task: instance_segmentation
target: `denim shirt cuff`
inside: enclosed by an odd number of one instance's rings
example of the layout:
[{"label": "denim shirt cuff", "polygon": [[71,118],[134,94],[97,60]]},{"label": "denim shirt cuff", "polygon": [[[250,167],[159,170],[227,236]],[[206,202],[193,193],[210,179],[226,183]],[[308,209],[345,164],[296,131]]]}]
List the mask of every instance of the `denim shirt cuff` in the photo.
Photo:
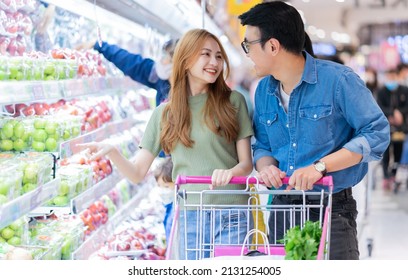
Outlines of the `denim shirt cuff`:
[{"label": "denim shirt cuff", "polygon": [[359,137],[353,139],[349,142],[344,145],[344,148],[352,152],[357,153],[362,155],[362,158],[361,162],[369,162],[374,160],[378,160],[378,158],[372,155],[371,152],[371,148],[368,142],[365,137]]},{"label": "denim shirt cuff", "polygon": [[253,161],[255,165],[257,161],[261,158],[266,156],[271,157],[272,157],[272,155],[270,151],[261,149],[259,149],[255,151],[254,154]]}]

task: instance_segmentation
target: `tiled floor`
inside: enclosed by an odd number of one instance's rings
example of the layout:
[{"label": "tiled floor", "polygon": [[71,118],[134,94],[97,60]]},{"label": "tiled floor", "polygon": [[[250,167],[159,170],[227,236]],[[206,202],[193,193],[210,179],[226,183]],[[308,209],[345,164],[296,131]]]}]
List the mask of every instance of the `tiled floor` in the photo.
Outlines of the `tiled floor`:
[{"label": "tiled floor", "polygon": [[[360,259],[365,260],[373,259],[374,260],[408,260],[408,191],[405,186],[396,194],[382,189],[382,180],[381,169],[378,165],[374,165],[370,168],[374,184],[369,188],[368,180],[366,180],[354,188],[354,195],[358,203],[359,212],[358,225]],[[369,245],[371,243],[372,247],[371,256],[369,253]]]}]

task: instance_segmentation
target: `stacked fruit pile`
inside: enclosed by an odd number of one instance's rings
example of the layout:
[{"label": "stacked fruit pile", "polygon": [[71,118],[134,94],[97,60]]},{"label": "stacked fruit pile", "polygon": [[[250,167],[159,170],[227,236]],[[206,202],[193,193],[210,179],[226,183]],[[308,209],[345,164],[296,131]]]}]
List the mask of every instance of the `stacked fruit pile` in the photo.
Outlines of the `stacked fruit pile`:
[{"label": "stacked fruit pile", "polygon": [[67,115],[62,117],[56,118],[49,116],[39,116],[16,118],[4,118],[0,119],[1,135],[0,150],[5,151],[27,151],[29,150],[41,152],[45,151],[52,152],[57,151],[57,148],[60,143],[78,136],[81,132],[81,123],[79,117],[70,115]]}]

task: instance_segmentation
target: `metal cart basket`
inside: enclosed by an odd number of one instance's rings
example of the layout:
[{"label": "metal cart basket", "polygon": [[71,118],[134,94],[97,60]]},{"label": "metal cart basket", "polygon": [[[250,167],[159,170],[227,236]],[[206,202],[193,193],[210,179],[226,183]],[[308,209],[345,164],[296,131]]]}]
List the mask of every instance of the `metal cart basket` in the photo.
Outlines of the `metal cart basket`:
[{"label": "metal cart basket", "polygon": [[[251,242],[247,242],[246,234],[256,226],[257,215],[262,212],[284,221],[284,232],[298,224],[301,228],[313,216],[314,221],[318,221],[322,231],[318,252],[317,259],[328,259],[331,216],[331,210],[333,183],[331,176],[324,177],[314,184],[324,186],[320,191],[272,190],[259,186],[263,184],[254,177],[233,177],[229,183],[246,185],[246,189],[238,190],[211,190],[191,191],[186,188],[181,190],[180,186],[184,184],[211,184],[211,176],[178,176],[175,184],[174,219],[167,250],[166,259],[203,259],[229,255],[232,256],[258,248],[267,248],[271,251],[264,253],[285,256],[284,245],[281,237],[270,238],[268,247],[264,243],[262,238],[255,234]],[[259,198],[272,195],[297,196],[296,204],[280,205],[272,205]],[[240,198],[241,204],[212,204],[211,202],[215,196],[230,196]],[[194,195],[199,198],[190,203],[188,198]],[[289,178],[284,178],[283,183],[287,185]],[[270,236],[273,232],[267,232]]]}]

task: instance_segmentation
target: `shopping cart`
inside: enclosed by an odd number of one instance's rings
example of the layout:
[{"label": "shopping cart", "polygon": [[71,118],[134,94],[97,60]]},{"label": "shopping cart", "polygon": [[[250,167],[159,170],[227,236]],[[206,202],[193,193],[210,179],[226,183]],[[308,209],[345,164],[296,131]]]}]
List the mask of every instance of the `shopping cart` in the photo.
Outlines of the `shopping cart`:
[{"label": "shopping cart", "polygon": [[[285,231],[298,225],[302,228],[306,221],[310,220],[312,211],[318,217],[319,225],[322,230],[321,238],[318,250],[317,259],[328,259],[329,253],[332,197],[333,183],[331,176],[324,177],[314,184],[324,186],[320,191],[278,190],[260,189],[261,184],[256,177],[233,177],[229,184],[246,184],[246,188],[241,190],[211,190],[191,191],[179,187],[184,184],[211,184],[211,176],[178,176],[175,183],[175,202],[174,219],[166,254],[166,259],[201,259],[229,255],[235,255],[239,252],[243,252],[243,241],[247,239],[246,234],[253,226],[252,220],[253,214],[259,211],[284,219]],[[254,197],[261,197],[265,195],[278,195],[295,196],[300,199],[298,204],[282,205],[273,205],[259,201],[253,202]],[[242,204],[211,204],[212,196],[233,195],[237,197],[244,196],[248,203]],[[268,254],[285,255],[284,246],[280,238],[275,238],[272,243],[270,239],[268,246],[272,250]],[[261,239],[253,238],[252,242],[245,248],[245,252],[252,250],[251,248],[260,248],[264,246]],[[188,198],[195,195],[199,197],[198,202],[190,203]],[[196,233],[187,237],[186,225]],[[236,218],[242,215],[247,218],[246,222]],[[288,183],[289,177],[283,179],[284,184]],[[180,255],[174,252],[181,247]],[[186,212],[190,211],[194,212],[193,217]],[[181,230],[177,230],[180,224],[184,224]],[[241,227],[245,227],[245,231],[238,231]],[[225,226],[225,221],[229,225],[234,226]]]}]

